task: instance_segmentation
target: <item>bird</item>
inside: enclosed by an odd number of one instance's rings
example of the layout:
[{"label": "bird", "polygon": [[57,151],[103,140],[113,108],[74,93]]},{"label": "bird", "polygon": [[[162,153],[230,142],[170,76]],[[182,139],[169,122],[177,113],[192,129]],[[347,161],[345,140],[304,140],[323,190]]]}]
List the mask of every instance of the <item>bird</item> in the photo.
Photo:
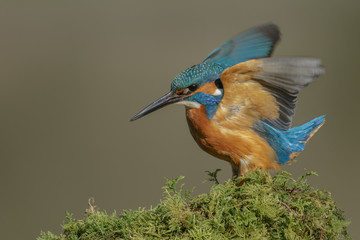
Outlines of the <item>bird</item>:
[{"label": "bird", "polygon": [[199,64],[190,67],[177,75],[172,81],[170,91],[146,107],[129,120],[136,120],[160,108],[173,104],[183,104],[186,109],[186,117],[190,132],[196,143],[206,152],[215,157],[230,163],[234,179],[254,169],[271,170],[278,171],[282,165],[291,164],[304,149],[305,145],[324,123],[325,115],[316,118],[300,126],[291,127],[299,92],[325,72],[320,59],[305,57],[271,57],[273,51],[280,38],[280,32],[278,26],[272,23],[266,23],[247,30],[237,35],[214,50]]}]

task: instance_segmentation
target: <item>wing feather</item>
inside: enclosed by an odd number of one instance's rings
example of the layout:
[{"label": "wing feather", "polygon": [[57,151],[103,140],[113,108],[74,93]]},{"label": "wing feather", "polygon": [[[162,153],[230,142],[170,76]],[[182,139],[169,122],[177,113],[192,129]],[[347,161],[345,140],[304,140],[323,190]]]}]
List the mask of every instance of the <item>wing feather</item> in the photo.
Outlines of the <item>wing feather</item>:
[{"label": "wing feather", "polygon": [[224,119],[236,118],[239,123],[253,124],[256,120],[263,120],[278,129],[286,130],[290,128],[296,105],[299,91],[313,81],[320,75],[324,73],[324,69],[321,65],[321,60],[310,58],[264,58],[240,63],[226,69],[221,75],[221,79],[224,89],[224,96],[220,103],[221,109],[217,115],[220,120],[222,114]]},{"label": "wing feather", "polygon": [[321,64],[321,60],[313,58],[269,58],[265,59],[262,59],[262,71],[254,77],[277,99],[279,107],[279,118],[272,120],[267,120],[266,122],[279,129],[286,130],[290,128],[292,123],[292,118],[294,114],[298,95],[301,90],[315,80],[321,75],[325,73],[325,71]]},{"label": "wing feather", "polygon": [[272,56],[271,55],[274,47],[280,38],[280,33],[278,28],[275,24],[268,23],[252,28],[239,34],[230,40],[226,42],[217,48],[208,55],[204,61],[204,62],[215,63],[220,65],[224,67],[229,67],[238,63],[254,59],[266,57]]}]

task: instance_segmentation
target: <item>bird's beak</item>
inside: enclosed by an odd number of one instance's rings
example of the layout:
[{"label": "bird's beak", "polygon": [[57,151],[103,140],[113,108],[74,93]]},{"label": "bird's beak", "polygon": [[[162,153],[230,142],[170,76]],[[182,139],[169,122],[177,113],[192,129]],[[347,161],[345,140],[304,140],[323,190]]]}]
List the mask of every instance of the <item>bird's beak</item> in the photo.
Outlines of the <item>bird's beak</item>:
[{"label": "bird's beak", "polygon": [[131,117],[130,121],[134,121],[144,116],[161,108],[170,104],[178,102],[182,100],[182,97],[171,91],[170,92],[166,94],[149,105],[142,110],[138,113],[132,118]]}]

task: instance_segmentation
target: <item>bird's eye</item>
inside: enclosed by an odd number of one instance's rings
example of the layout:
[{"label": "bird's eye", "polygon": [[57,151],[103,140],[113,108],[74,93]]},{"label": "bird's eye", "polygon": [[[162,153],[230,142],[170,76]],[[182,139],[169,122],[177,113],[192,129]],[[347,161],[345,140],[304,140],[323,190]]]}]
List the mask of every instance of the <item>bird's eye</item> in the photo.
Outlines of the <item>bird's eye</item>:
[{"label": "bird's eye", "polygon": [[216,87],[219,89],[223,89],[223,87],[222,83],[220,79],[216,79],[215,82]]},{"label": "bird's eye", "polygon": [[198,89],[199,86],[197,84],[193,84],[189,86],[188,85],[188,89],[191,91],[194,91]]}]

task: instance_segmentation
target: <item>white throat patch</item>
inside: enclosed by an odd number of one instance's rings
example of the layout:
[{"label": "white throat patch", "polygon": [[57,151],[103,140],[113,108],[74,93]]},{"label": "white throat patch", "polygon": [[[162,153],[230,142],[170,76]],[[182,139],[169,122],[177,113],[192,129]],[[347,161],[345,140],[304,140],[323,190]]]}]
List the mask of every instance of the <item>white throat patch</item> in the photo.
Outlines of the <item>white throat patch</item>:
[{"label": "white throat patch", "polygon": [[201,104],[197,102],[182,100],[184,101],[181,101],[174,104],[176,104],[183,105],[189,108],[200,108]]}]

